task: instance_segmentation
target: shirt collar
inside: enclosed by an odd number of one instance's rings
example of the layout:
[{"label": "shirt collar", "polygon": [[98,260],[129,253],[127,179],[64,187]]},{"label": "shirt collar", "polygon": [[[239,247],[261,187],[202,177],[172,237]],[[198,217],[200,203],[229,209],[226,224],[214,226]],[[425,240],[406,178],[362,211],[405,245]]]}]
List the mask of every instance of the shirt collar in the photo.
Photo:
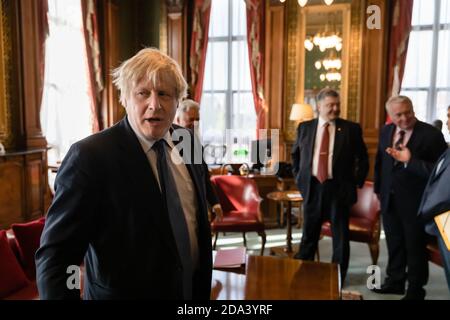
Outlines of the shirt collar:
[{"label": "shirt collar", "polygon": [[[154,144],[157,140],[153,139],[148,139],[141,134],[137,129],[130,119],[128,119],[128,121],[133,131],[137,137],[139,142],[145,153],[147,153],[150,151]],[[163,138],[171,150],[174,146],[174,144],[169,129],[164,136]]]},{"label": "shirt collar", "polygon": [[335,125],[335,121],[334,120],[330,121],[328,121],[319,116],[318,119],[318,127],[320,128],[324,126],[324,124],[328,122],[331,126]]},{"label": "shirt collar", "polygon": [[414,128],[415,127],[408,129],[401,129],[400,127],[396,126],[395,135],[398,135],[400,131],[405,131],[405,134],[408,134],[412,132]]}]

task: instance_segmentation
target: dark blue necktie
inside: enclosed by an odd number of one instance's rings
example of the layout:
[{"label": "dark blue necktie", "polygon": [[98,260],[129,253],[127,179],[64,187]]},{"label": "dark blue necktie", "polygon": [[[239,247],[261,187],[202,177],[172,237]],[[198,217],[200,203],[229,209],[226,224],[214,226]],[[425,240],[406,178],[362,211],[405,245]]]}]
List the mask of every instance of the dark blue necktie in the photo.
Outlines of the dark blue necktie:
[{"label": "dark blue necktie", "polygon": [[186,221],[179,196],[174,179],[168,164],[168,160],[166,156],[166,141],[162,139],[156,142],[152,148],[157,152],[157,168],[161,190],[164,202],[166,205],[169,218],[183,269],[183,291],[184,299],[192,299],[192,288],[193,266],[190,244],[190,239]]}]

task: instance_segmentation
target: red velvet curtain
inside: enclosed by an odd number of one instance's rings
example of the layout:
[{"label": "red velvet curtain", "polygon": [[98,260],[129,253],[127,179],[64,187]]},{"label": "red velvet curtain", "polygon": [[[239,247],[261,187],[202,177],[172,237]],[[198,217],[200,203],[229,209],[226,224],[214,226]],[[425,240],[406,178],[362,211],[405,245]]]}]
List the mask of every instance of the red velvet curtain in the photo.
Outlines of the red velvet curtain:
[{"label": "red velvet curtain", "polygon": [[[414,0],[393,0],[391,3],[392,15],[390,29],[390,38],[388,58],[388,68],[387,96],[390,97],[398,95],[400,93],[401,85],[403,78],[406,61],[407,52],[411,27],[413,8]],[[387,118],[387,122],[389,122],[390,118]]]},{"label": "red velvet curtain", "polygon": [[194,14],[191,43],[190,52],[191,85],[191,94],[194,100],[200,103],[202,94],[206,57],[208,42],[208,38],[211,4],[211,0],[195,0],[194,9]]},{"label": "red velvet curtain", "polygon": [[37,36],[39,48],[38,54],[39,72],[39,77],[40,81],[39,86],[39,99],[38,103],[39,109],[41,106],[45,81],[45,47],[46,39],[49,34],[48,11],[48,0],[41,0],[36,3],[37,14],[38,24]]},{"label": "red velvet curtain", "polygon": [[97,0],[81,0],[83,19],[83,25],[86,47],[88,71],[90,83],[89,84],[90,92],[92,103],[92,125],[93,132],[97,132],[103,129],[101,118],[101,112],[100,108],[101,102],[101,94],[104,87],[101,66],[100,47],[99,40],[98,23]]},{"label": "red velvet curtain", "polygon": [[265,128],[266,109],[265,105],[264,96],[264,54],[263,50],[264,46],[264,24],[265,10],[264,1],[254,0],[246,0],[247,22],[247,38],[249,54],[250,68],[253,95],[257,118],[257,129]]}]

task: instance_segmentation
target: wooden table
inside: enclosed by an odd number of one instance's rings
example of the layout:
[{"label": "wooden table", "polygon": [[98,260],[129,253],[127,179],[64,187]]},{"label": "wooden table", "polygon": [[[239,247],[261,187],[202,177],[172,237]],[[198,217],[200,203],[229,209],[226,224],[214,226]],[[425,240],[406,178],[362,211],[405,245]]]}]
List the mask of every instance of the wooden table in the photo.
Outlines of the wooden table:
[{"label": "wooden table", "polygon": [[304,200],[301,195],[298,191],[275,191],[267,194],[267,198],[274,201],[279,202],[287,203],[287,219],[286,223],[287,227],[287,236],[286,241],[287,243],[286,248],[281,249],[277,248],[271,248],[271,254],[278,254],[283,253],[290,257],[293,255],[292,242],[292,224],[291,219],[292,203],[300,203]]},{"label": "wooden table", "polygon": [[266,256],[248,256],[245,269],[245,274],[214,270],[212,279],[213,283],[216,287],[216,292],[215,297],[219,300],[336,300],[340,299],[340,282],[338,268],[337,264],[315,262]]}]

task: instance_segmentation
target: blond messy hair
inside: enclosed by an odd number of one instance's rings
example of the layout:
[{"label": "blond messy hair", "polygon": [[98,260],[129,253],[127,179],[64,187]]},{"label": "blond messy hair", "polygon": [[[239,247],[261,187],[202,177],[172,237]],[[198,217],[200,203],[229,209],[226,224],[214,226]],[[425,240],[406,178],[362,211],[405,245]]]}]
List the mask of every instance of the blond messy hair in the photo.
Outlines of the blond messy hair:
[{"label": "blond messy hair", "polygon": [[126,106],[126,100],[130,95],[133,88],[142,80],[147,79],[152,82],[154,86],[161,82],[172,84],[175,90],[175,96],[178,101],[187,96],[187,84],[180,67],[177,62],[156,48],[146,48],[141,50],[133,57],[125,61],[117,68],[112,72],[113,82],[120,92],[120,101],[123,106]]}]

